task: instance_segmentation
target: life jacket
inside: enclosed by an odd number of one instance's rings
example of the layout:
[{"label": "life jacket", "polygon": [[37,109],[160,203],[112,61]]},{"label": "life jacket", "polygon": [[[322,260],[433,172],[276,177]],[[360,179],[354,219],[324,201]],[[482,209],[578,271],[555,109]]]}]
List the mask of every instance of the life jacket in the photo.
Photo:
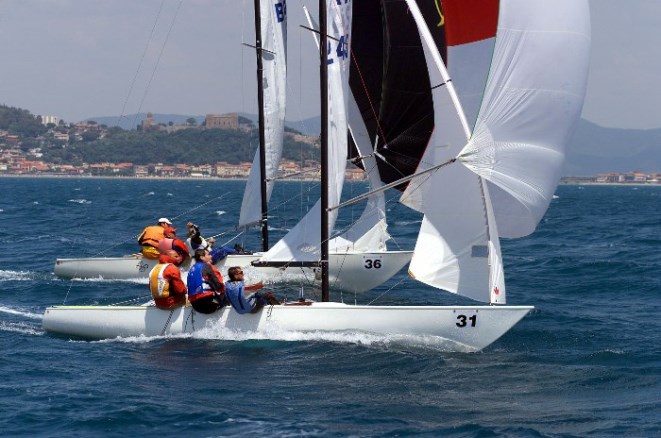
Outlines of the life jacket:
[{"label": "life jacket", "polygon": [[[207,262],[198,262],[193,265],[188,272],[187,281],[188,294],[190,302],[205,296],[212,295],[214,291],[207,280],[202,276],[202,271]],[[222,276],[215,266],[209,265],[214,274],[222,285],[223,282]]]},{"label": "life jacket", "polygon": [[157,248],[159,243],[164,237],[164,228],[159,225],[151,226],[145,228],[141,234],[138,239],[139,244],[143,246],[148,245]]},{"label": "life jacket", "polygon": [[166,298],[170,296],[170,286],[169,282],[164,277],[164,272],[168,266],[173,265],[170,263],[159,263],[152,269],[149,275],[149,284],[150,290],[154,299],[162,298]]},{"label": "life jacket", "polygon": [[170,250],[174,250],[184,258],[190,257],[188,248],[184,242],[178,239],[164,238],[158,243],[157,247],[160,254],[166,254]]}]

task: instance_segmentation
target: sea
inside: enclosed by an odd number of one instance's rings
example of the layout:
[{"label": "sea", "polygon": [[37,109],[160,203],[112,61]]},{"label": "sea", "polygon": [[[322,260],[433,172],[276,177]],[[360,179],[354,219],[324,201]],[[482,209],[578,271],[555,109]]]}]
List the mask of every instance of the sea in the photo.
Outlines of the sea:
[{"label": "sea", "polygon": [[[138,337],[91,341],[50,334],[40,327],[44,310],[50,305],[130,302],[150,296],[144,281],[64,280],[52,275],[55,258],[126,255],[139,250],[135,238],[144,227],[166,215],[182,233],[189,219],[200,225],[204,236],[217,235],[217,242],[256,247],[257,237],[235,231],[244,181],[2,177],[0,181],[0,374],[0,431],[1,436],[60,437],[220,437],[243,436],[302,437],[661,437],[661,186],[559,186],[548,211],[535,232],[526,238],[502,241],[509,304],[534,305],[535,309],[501,339],[479,352],[452,351],[446,344],[427,339],[393,339],[366,333],[276,333],[271,335],[214,333],[198,336]],[[359,296],[341,296],[345,302],[385,304],[452,304],[462,300],[414,282],[404,269],[380,287]],[[319,189],[314,184],[289,182],[274,191],[270,223],[273,240],[287,231],[315,200]],[[421,217],[397,203],[393,192],[388,201],[390,249],[413,249]],[[359,208],[342,212],[338,226],[345,226],[361,214]],[[295,296],[297,287],[272,284],[275,294]],[[365,191],[362,182],[347,185],[348,196]]]}]

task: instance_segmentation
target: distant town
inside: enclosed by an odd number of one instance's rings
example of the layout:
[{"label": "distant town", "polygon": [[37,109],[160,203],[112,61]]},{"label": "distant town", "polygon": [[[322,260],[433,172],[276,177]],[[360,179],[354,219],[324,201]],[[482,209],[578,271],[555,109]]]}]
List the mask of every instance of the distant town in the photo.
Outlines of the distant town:
[{"label": "distant town", "polygon": [[[43,160],[43,154],[40,147],[26,148],[21,137],[6,130],[0,129],[0,176],[49,176],[96,177],[171,178],[199,178],[244,179],[248,177],[252,162],[231,163],[222,161],[198,165],[153,163],[147,164],[135,164],[130,162],[114,163],[87,163],[75,164],[51,163]],[[109,127],[90,121],[69,124],[65,133],[61,128],[62,123],[56,116],[39,116],[42,124],[49,128],[45,137],[64,144],[72,140],[80,140],[90,136],[103,139]],[[661,173],[633,172],[624,173],[612,172],[592,176],[570,177],[563,177],[560,183],[569,184],[643,184],[650,185],[661,184]],[[319,180],[319,163],[310,159],[300,162],[284,159],[279,166],[279,177],[303,180]],[[199,128],[236,130],[249,129],[241,125],[240,117],[234,114],[207,115],[203,124]],[[163,131],[170,133],[191,128],[195,121],[191,119],[185,124],[157,124],[149,114],[137,127],[144,132]],[[346,170],[346,180],[360,181],[365,179],[365,173],[357,168],[351,167]],[[295,133],[289,133],[296,141],[312,144],[318,143],[318,138]]]},{"label": "distant town", "polygon": [[[130,162],[113,163],[109,162],[69,164],[44,161],[42,147],[26,148],[22,137],[7,130],[0,130],[0,176],[43,176],[102,177],[167,178],[203,178],[244,179],[248,177],[252,162],[231,163],[222,161],[197,165],[182,163],[168,164],[160,163],[138,164]],[[92,121],[88,121],[69,124],[66,130],[62,129],[62,122],[57,116],[39,116],[41,123],[49,128],[45,134],[37,138],[39,144],[47,144],[49,140],[65,145],[73,141],[80,141],[86,138],[103,139],[108,135],[108,127]],[[164,132],[169,134],[188,129],[250,130],[255,127],[242,124],[238,114],[208,115],[199,127],[191,117],[185,124],[157,124],[150,113],[138,126],[138,130],[144,132]],[[298,180],[319,180],[319,163],[315,160],[306,159],[299,162],[284,159],[280,162],[278,179],[294,178]],[[289,132],[286,135],[295,141],[318,146],[318,138]],[[365,173],[354,166],[346,170],[346,179],[351,180],[365,180]]]}]

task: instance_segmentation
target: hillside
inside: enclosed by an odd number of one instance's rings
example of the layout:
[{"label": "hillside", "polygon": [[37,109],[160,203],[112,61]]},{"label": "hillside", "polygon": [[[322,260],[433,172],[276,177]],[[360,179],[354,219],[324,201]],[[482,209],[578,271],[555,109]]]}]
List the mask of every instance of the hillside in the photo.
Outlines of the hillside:
[{"label": "hillside", "polygon": [[586,120],[582,119],[577,126],[569,145],[564,175],[569,176],[586,176],[609,172],[628,172],[632,171],[653,172],[661,172],[661,129],[642,130],[605,128]]},{"label": "hillside", "polygon": [[[174,133],[144,133],[134,130],[135,126],[145,118],[147,114],[136,114],[120,117],[94,117],[87,119],[109,127],[105,136],[87,136],[69,141],[67,146],[58,141],[52,141],[52,134],[43,135],[48,129],[39,123],[39,118],[22,109],[0,106],[0,130],[21,135],[24,149],[41,145],[44,150],[44,157],[58,163],[73,162],[92,162],[106,161],[113,162],[132,161],[136,163],[158,162],[195,164],[228,161],[233,163],[252,160],[258,137],[256,131],[237,131],[188,129]],[[661,129],[642,130],[606,128],[581,118],[569,143],[566,164],[562,176],[588,176],[609,172],[661,172]],[[297,141],[294,136],[287,136],[284,154],[286,159],[298,160],[318,157],[318,149],[310,144]],[[315,117],[300,121],[286,121],[288,131],[297,131],[307,135],[317,136],[319,132],[319,117]],[[153,114],[154,119],[161,124],[184,124],[191,117],[197,120],[198,126],[204,120],[203,116],[168,114]],[[254,121],[258,118],[251,114],[240,114],[244,118]],[[64,126],[57,126],[56,131],[67,132]]]}]

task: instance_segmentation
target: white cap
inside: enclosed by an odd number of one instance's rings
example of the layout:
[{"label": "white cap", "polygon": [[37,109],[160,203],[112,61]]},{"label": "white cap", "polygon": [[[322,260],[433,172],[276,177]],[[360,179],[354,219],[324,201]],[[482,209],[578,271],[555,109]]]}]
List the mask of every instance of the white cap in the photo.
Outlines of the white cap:
[{"label": "white cap", "polygon": [[172,224],[167,218],[160,218],[159,220],[158,218],[158,223],[165,223],[169,225],[173,225]]}]

